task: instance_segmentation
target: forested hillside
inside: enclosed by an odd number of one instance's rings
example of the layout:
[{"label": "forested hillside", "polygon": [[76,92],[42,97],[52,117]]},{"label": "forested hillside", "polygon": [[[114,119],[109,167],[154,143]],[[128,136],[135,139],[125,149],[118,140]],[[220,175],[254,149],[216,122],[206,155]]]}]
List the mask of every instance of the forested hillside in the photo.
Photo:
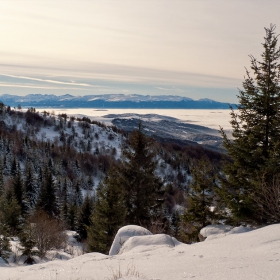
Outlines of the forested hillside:
[{"label": "forested hillside", "polygon": [[[61,232],[66,229],[77,231],[77,239],[87,244],[91,244],[87,250],[96,250],[95,235],[100,233],[95,232],[98,227],[101,232],[105,230],[101,225],[110,214],[104,215],[104,204],[124,200],[132,190],[130,181],[124,191],[127,180],[131,181],[138,176],[137,168],[143,169],[145,164],[150,164],[140,177],[147,177],[136,192],[136,200],[140,203],[136,208],[139,214],[135,214],[132,210],[136,202],[126,200],[125,207],[119,210],[124,216],[111,230],[110,238],[100,247],[100,251],[106,252],[114,235],[120,226],[131,223],[144,224],[154,232],[173,232],[179,239],[188,241],[190,237],[181,234],[181,222],[184,211],[188,204],[188,195],[189,187],[192,181],[192,173],[200,158],[211,162],[211,172],[217,172],[221,161],[221,155],[215,152],[203,149],[198,145],[181,146],[173,143],[159,143],[145,135],[140,127],[130,134],[87,118],[79,119],[62,114],[57,116],[49,112],[38,113],[34,107],[27,110],[11,108],[1,103],[0,138],[0,181],[1,203],[0,207],[1,227],[1,233],[8,238],[12,236],[22,236],[23,248],[27,246],[26,232],[30,231],[28,236],[35,242],[30,224],[38,224],[39,220],[46,219],[51,223],[55,223]],[[130,168],[124,165],[133,161],[135,162],[132,168],[137,173],[128,175],[133,179],[124,178],[121,184],[107,182],[113,172],[123,173]],[[155,192],[159,193],[156,199],[159,203],[152,217],[150,207],[154,206],[153,197]],[[146,159],[132,159],[139,148],[138,155],[148,153]],[[114,193],[108,202],[108,192],[104,188],[110,186]],[[42,249],[39,256],[43,257],[48,249]],[[142,194],[137,197],[138,190],[144,190]],[[152,188],[154,179],[158,187]],[[146,201],[146,206],[142,206],[142,201]],[[109,207],[114,212],[114,204]],[[141,215],[135,221],[134,216]],[[32,263],[30,255],[28,261]],[[90,240],[87,239],[90,232]],[[63,246],[59,243],[57,247]],[[130,219],[125,218],[126,214]],[[146,209],[146,214],[142,213]]]}]

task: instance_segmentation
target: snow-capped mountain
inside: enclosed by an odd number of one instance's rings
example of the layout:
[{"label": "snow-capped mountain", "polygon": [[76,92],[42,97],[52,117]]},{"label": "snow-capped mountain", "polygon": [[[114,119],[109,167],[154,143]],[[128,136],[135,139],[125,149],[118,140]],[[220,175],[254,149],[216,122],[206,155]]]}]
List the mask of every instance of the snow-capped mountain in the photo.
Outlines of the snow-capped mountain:
[{"label": "snow-capped mountain", "polygon": [[5,104],[14,107],[20,105],[24,107],[46,107],[85,108],[143,108],[174,109],[229,109],[229,104],[207,99],[194,100],[186,97],[169,95],[159,95],[155,96],[149,95],[141,95],[133,94],[129,95],[121,94],[92,95],[80,96],[74,96],[69,94],[57,96],[55,95],[30,94],[25,96],[21,96],[4,94],[5,95],[0,95],[0,100]]}]

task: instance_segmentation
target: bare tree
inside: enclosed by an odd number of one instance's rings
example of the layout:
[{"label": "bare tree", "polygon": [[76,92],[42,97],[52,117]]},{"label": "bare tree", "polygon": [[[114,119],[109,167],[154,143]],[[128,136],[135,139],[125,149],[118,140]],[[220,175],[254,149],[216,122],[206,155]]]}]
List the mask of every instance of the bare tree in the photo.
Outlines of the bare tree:
[{"label": "bare tree", "polygon": [[39,211],[34,214],[30,219],[30,223],[32,224],[32,229],[34,237],[38,251],[39,258],[44,258],[49,250],[56,249],[61,249],[65,248],[66,244],[67,236],[64,232],[64,226],[62,222],[53,218],[49,216],[43,211]]},{"label": "bare tree", "polygon": [[254,200],[260,210],[261,210],[259,214],[268,224],[275,223],[280,223],[280,173],[271,176],[268,181],[266,174],[264,174],[258,178],[257,188],[259,189],[258,196],[254,196]]}]

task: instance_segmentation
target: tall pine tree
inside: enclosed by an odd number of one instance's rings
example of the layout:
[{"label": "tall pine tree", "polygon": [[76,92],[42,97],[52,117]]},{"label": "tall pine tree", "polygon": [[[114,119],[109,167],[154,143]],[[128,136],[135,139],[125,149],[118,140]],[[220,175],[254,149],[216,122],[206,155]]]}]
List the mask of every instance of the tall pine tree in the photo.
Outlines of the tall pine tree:
[{"label": "tall pine tree", "polygon": [[32,211],[35,207],[37,200],[38,196],[38,192],[37,187],[35,183],[35,176],[34,171],[30,163],[28,162],[25,167],[25,171],[24,188],[25,193],[24,197],[25,207],[27,212],[28,212]]},{"label": "tall pine tree", "polygon": [[269,186],[271,178],[280,172],[280,147],[279,143],[280,137],[280,88],[279,84],[280,74],[280,66],[279,62],[280,50],[277,44],[278,38],[275,34],[275,26],[271,25],[269,28],[265,28],[266,34],[263,45],[264,50],[261,56],[262,60],[260,62],[254,57],[250,55],[252,75],[247,69],[245,79],[243,83],[243,89],[239,91],[239,102],[237,113],[232,109],[231,116],[231,123],[233,131],[232,135],[234,139],[230,140],[221,128],[224,146],[233,161],[226,165],[224,171],[225,176],[221,180],[222,187],[220,193],[232,213],[233,223],[237,224],[249,222],[252,223],[266,223],[267,221],[263,214],[263,208],[266,208],[265,201],[259,203],[255,203],[257,198],[262,190],[258,185],[260,177],[264,178],[264,182],[263,186]]},{"label": "tall pine tree", "polygon": [[123,159],[119,171],[121,184],[124,188],[125,196],[125,204],[127,213],[126,218],[126,223],[140,225],[149,228],[153,223],[153,222],[162,217],[163,210],[162,206],[163,200],[163,182],[156,174],[157,161],[156,158],[156,152],[153,139],[146,136],[143,132],[141,123],[139,123],[139,128],[133,131],[127,141],[127,145],[123,150]]},{"label": "tall pine tree", "polygon": [[91,224],[91,218],[93,210],[94,205],[93,201],[93,197],[89,197],[88,194],[85,198],[80,210],[79,213],[77,225],[77,232],[79,235],[79,239],[82,241],[87,239],[87,226],[88,228]]},{"label": "tall pine tree", "polygon": [[42,184],[37,203],[36,205],[37,209],[41,209],[47,213],[51,216],[57,216],[59,211],[56,194],[56,188],[54,180],[51,172],[48,167],[45,167],[45,169],[43,173]]},{"label": "tall pine tree", "polygon": [[189,235],[190,239],[194,239],[198,240],[198,235],[201,229],[206,226],[210,224],[214,221],[215,217],[214,204],[214,191],[216,187],[214,169],[210,161],[205,158],[203,158],[193,167],[192,172],[193,180],[190,185],[190,190],[188,194],[188,201],[189,205],[183,219],[192,225]]},{"label": "tall pine tree", "polygon": [[125,224],[125,220],[126,208],[124,202],[124,194],[122,186],[119,182],[119,173],[116,167],[112,167],[109,172],[109,175],[99,184],[97,192],[97,201],[94,207],[93,214],[91,218],[91,225],[87,229],[87,234],[88,238],[87,242],[89,251],[95,251],[104,253],[108,253],[110,247],[112,243],[114,237],[119,228]]}]

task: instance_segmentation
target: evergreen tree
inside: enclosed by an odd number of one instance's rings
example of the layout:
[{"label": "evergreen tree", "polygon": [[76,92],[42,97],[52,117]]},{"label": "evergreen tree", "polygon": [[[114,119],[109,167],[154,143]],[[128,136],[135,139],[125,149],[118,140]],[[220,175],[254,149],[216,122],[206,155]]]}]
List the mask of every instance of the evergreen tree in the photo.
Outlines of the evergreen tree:
[{"label": "evergreen tree", "polygon": [[182,214],[177,210],[173,212],[171,216],[171,224],[170,222],[171,235],[175,237],[175,238],[179,240],[180,239],[181,231],[181,218]]},{"label": "evergreen tree", "polygon": [[124,203],[124,195],[123,191],[122,186],[119,182],[119,177],[118,168],[112,167],[109,172],[109,174],[99,185],[97,191],[97,201],[94,207],[93,214],[91,218],[91,226],[87,227],[87,232],[88,240],[87,238],[88,248],[89,251],[95,251],[103,253],[108,253],[110,247],[112,243],[114,237],[117,231],[120,227],[124,225],[126,210]]},{"label": "evergreen tree", "polygon": [[75,203],[70,203],[65,205],[66,209],[63,209],[63,211],[67,212],[67,215],[66,222],[71,230],[75,230],[77,229],[78,217],[78,209],[79,209],[77,204]]},{"label": "evergreen tree", "polygon": [[92,176],[88,176],[88,178],[86,188],[88,190],[93,190],[94,186],[94,182],[93,181]]},{"label": "evergreen tree", "polygon": [[10,175],[13,177],[17,175],[18,173],[17,167],[17,163],[15,158],[14,157],[12,163],[11,168]]},{"label": "evergreen tree", "polygon": [[21,216],[21,208],[17,201],[12,192],[6,192],[0,199],[0,218],[1,224],[5,226],[5,228],[8,232],[10,235],[14,235],[18,233],[20,229],[22,221]]},{"label": "evergreen tree", "polygon": [[80,180],[76,180],[76,181],[73,187],[73,198],[74,204],[75,204],[80,207],[82,205],[83,201],[83,197],[81,188],[81,184]]},{"label": "evergreen tree", "polygon": [[79,239],[82,240],[86,240],[87,238],[87,226],[88,228],[91,224],[91,217],[93,210],[93,198],[88,196],[86,196],[83,204],[81,207],[78,219],[77,226],[77,232],[79,235]]},{"label": "evergreen tree", "polygon": [[25,193],[25,206],[26,210],[30,212],[33,208],[34,210],[37,201],[38,195],[37,191],[37,187],[35,183],[35,176],[31,165],[29,163],[26,164],[25,173],[24,187]]},{"label": "evergreen tree", "polygon": [[254,76],[253,78],[248,70],[246,72],[247,75],[243,83],[243,89],[239,91],[239,103],[237,113],[232,110],[231,115],[232,118],[231,123],[233,131],[232,135],[234,139],[230,140],[221,128],[224,146],[232,160],[229,164],[226,164],[224,170],[225,176],[221,180],[222,187],[220,191],[220,194],[226,202],[233,216],[233,223],[238,224],[245,222],[267,223],[266,219],[262,215],[263,211],[262,208],[266,208],[265,202],[259,204],[255,203],[257,197],[259,196],[260,188],[256,188],[256,182],[263,176],[265,184],[262,186],[269,186],[271,178],[280,172],[280,155],[279,150],[280,128],[279,124],[280,118],[280,87],[279,83],[280,75],[280,66],[279,62],[280,50],[277,46],[278,37],[275,34],[275,26],[271,24],[270,28],[265,28],[266,34],[263,45],[264,50],[261,56],[263,60],[259,61],[254,57],[250,56],[251,62],[251,66]]},{"label": "evergreen tree", "polygon": [[68,215],[69,213],[69,207],[68,202],[69,204],[68,197],[69,199],[68,190],[68,183],[66,177],[65,178],[63,185],[62,183],[62,188],[60,198],[60,203],[61,207],[60,211],[61,215],[61,219],[65,222],[66,225],[69,225]]},{"label": "evergreen tree", "polygon": [[0,198],[4,193],[4,180],[3,169],[0,169]]},{"label": "evergreen tree", "polygon": [[188,194],[188,199],[189,205],[186,213],[184,216],[185,221],[189,222],[193,226],[189,234],[190,239],[198,239],[198,234],[201,229],[206,226],[210,224],[214,221],[215,217],[215,213],[213,209],[214,203],[214,191],[216,187],[215,180],[214,170],[209,160],[205,158],[203,158],[194,166],[192,172],[193,180],[190,186],[190,190]]},{"label": "evergreen tree", "polygon": [[24,263],[29,264],[34,264],[35,262],[34,256],[38,255],[38,251],[35,247],[36,245],[36,241],[34,235],[33,228],[32,228],[34,224],[32,224],[28,222],[26,222],[19,236],[20,244],[21,246],[22,256],[26,257],[25,258]]},{"label": "evergreen tree", "polygon": [[23,184],[20,172],[18,172],[14,175],[12,183],[14,196],[17,201],[18,205],[20,206],[21,212],[22,214],[24,211],[23,194]]},{"label": "evergreen tree", "polygon": [[133,131],[127,141],[127,146],[123,151],[123,159],[120,168],[120,184],[124,187],[125,193],[125,203],[127,214],[126,219],[126,223],[140,225],[149,228],[153,222],[162,216],[163,192],[163,182],[156,174],[157,161],[156,160],[156,153],[153,139],[143,135],[141,122],[139,124],[139,128]]},{"label": "evergreen tree", "polygon": [[48,167],[46,167],[43,173],[43,175],[42,184],[37,203],[36,207],[39,209],[43,210],[47,213],[52,216],[57,216],[59,211],[58,206],[56,194],[56,188],[54,180],[52,175]]},{"label": "evergreen tree", "polygon": [[6,226],[1,223],[0,224],[0,256],[4,261],[8,263],[8,259],[10,255],[11,251],[11,247],[10,242],[8,237],[8,233],[5,227]]}]

